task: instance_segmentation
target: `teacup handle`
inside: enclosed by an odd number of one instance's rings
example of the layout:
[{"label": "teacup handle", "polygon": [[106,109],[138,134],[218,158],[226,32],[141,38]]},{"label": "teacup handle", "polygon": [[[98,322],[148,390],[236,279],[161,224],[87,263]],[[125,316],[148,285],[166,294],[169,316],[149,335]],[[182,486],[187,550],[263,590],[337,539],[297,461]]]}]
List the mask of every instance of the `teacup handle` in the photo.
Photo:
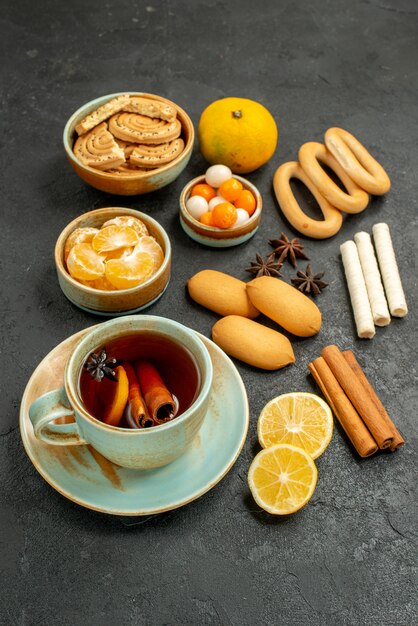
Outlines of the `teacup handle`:
[{"label": "teacup handle", "polygon": [[50,422],[63,417],[74,416],[74,412],[69,403],[64,387],[59,388],[59,389],[46,393],[33,402],[29,410],[29,417],[32,423],[36,438],[49,444],[62,446],[75,445],[84,445],[88,443],[80,434],[78,427],[76,422],[67,424],[54,424]]}]

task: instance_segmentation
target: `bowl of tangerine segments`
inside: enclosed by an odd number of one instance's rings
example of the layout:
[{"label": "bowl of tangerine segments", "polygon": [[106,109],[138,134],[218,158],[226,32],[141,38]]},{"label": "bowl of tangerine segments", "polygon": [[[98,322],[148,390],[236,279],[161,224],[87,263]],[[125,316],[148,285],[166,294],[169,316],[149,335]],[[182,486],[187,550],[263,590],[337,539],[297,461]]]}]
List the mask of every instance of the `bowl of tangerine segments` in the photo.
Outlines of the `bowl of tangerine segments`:
[{"label": "bowl of tangerine segments", "polygon": [[86,311],[107,316],[123,315],[140,311],[155,302],[164,292],[169,282],[171,266],[171,245],[167,234],[160,224],[148,215],[132,209],[120,207],[110,207],[91,211],[80,216],[68,224],[60,234],[55,247],[55,263],[60,286],[65,295],[72,303]]},{"label": "bowl of tangerine segments", "polygon": [[216,164],[208,168],[205,174],[190,181],[183,189],[180,196],[180,221],[183,229],[191,238],[200,243],[213,247],[226,247],[238,245],[246,241],[253,236],[258,228],[262,207],[262,198],[257,188],[247,180],[234,174],[226,165]]}]

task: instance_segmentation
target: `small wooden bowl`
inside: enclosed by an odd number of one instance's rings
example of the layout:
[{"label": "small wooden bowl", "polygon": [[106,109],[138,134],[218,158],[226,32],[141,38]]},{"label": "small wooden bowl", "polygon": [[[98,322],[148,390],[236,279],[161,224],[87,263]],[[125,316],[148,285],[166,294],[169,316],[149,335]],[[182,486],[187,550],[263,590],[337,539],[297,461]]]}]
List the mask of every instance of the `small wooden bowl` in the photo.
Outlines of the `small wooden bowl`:
[{"label": "small wooden bowl", "polygon": [[[70,117],[65,126],[63,136],[63,141],[68,160],[79,177],[92,186],[105,192],[118,195],[138,195],[157,190],[174,181],[186,167],[191,155],[195,136],[193,124],[186,112],[174,103],[158,95],[138,92],[121,92],[100,97],[83,105]],[[185,144],[183,152],[171,162],[156,169],[145,172],[140,172],[136,175],[125,176],[106,172],[85,165],[74,155],[73,146],[77,137],[75,126],[85,117],[100,106],[123,93],[161,101],[174,106],[177,111],[177,115],[182,127],[182,134]]]},{"label": "small wooden bowl", "polygon": [[[65,296],[75,305],[88,312],[105,316],[118,316],[137,312],[153,304],[164,292],[170,279],[171,261],[171,246],[168,236],[163,228],[154,219],[143,213],[132,209],[120,207],[109,207],[95,210],[81,215],[67,225],[61,233],[55,247],[55,261],[59,284]],[[76,228],[85,227],[99,228],[108,220],[121,215],[136,217],[144,222],[152,236],[158,241],[164,251],[164,260],[158,271],[146,281],[138,286],[122,290],[107,291],[95,289],[80,283],[70,276],[66,268],[64,260],[64,249],[67,238]]]},{"label": "small wooden bowl", "polygon": [[256,199],[256,210],[246,223],[236,228],[222,229],[215,227],[205,225],[193,218],[186,208],[186,203],[190,195],[192,188],[197,184],[205,182],[205,176],[203,175],[190,181],[183,189],[180,196],[180,222],[183,229],[189,237],[202,244],[212,247],[229,247],[238,245],[245,242],[253,236],[258,228],[260,220],[262,208],[262,198],[257,188],[247,180],[234,174],[234,178],[240,181],[245,189],[249,189]]}]

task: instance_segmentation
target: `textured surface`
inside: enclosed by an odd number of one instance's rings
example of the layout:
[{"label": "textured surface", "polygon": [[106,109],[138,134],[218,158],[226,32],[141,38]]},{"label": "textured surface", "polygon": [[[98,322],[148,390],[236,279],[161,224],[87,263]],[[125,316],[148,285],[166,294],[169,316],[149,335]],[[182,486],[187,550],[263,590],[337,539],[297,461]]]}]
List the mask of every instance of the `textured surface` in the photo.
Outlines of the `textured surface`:
[{"label": "textured surface", "polygon": [[[415,602],[417,520],[416,499],[416,349],[413,345],[417,303],[416,259],[418,182],[416,169],[417,69],[417,8],[415,0],[232,1],[223,3],[211,0],[130,2],[54,2],[47,0],[38,7],[26,0],[16,0],[1,8],[1,153],[2,326],[2,400],[0,454],[0,569],[2,580],[0,619],[1,626],[182,625],[368,625],[373,624],[409,626],[417,621]],[[24,453],[17,428],[19,402],[28,377],[42,357],[61,340],[99,320],[73,307],[60,292],[53,267],[53,247],[60,230],[72,219],[86,210],[115,204],[115,198],[83,185],[66,162],[60,137],[66,120],[79,105],[97,96],[127,89],[161,94],[183,106],[197,125],[201,110],[217,97],[236,95],[257,99],[268,107],[280,125],[279,149],[268,165],[248,177],[263,193],[264,207],[260,229],[251,241],[236,249],[208,250],[187,238],[178,223],[178,196],[186,181],[206,168],[197,148],[187,169],[172,186],[148,196],[116,201],[147,212],[165,226],[173,244],[173,279],[165,295],[148,313],[170,316],[207,335],[217,316],[188,300],[184,285],[190,274],[205,268],[224,270],[242,279],[256,251],[268,254],[267,238],[291,231],[280,215],[272,191],[272,175],[278,164],[296,157],[299,146],[307,140],[320,141],[326,128],[340,125],[356,134],[389,171],[393,185],[387,197],[372,200],[365,213],[349,217],[339,234],[328,241],[305,241],[315,271],[325,270],[329,286],[317,300],[325,320],[319,337],[295,342],[296,364],[279,373],[256,372],[244,365],[238,365],[249,393],[252,420],[247,442],[235,467],[214,490],[185,508],[150,519],[116,519],[85,510],[55,493],[40,477]],[[331,445],[318,461],[319,481],[312,501],[298,515],[281,521],[261,512],[251,499],[245,478],[257,446],[254,427],[261,407],[279,392],[315,389],[307,374],[307,363],[331,342],[353,349],[408,442],[398,454],[358,461],[337,426]],[[339,256],[339,244],[359,230],[370,231],[377,220],[390,223],[410,310],[409,316],[378,330],[372,342],[357,340]],[[294,273],[289,265],[283,273],[288,280]]]}]

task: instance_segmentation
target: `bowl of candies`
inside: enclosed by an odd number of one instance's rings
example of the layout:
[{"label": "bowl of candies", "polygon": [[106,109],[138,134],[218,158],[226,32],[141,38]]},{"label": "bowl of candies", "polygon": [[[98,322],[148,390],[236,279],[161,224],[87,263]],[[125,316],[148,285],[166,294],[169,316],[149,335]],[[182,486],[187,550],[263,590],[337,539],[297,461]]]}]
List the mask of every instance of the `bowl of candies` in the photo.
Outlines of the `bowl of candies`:
[{"label": "bowl of candies", "polygon": [[257,188],[245,178],[232,174],[231,170],[225,165],[218,164],[210,166],[205,174],[190,181],[183,189],[180,196],[180,221],[183,229],[189,237],[202,244],[213,247],[228,247],[238,245],[245,242],[254,235],[258,228],[262,209],[262,198]]},{"label": "bowl of candies", "polygon": [[66,297],[75,305],[89,312],[107,316],[115,316],[137,312],[153,304],[164,292],[169,282],[171,265],[171,245],[166,232],[158,222],[144,213],[132,209],[120,207],[109,207],[88,212],[78,217],[67,225],[58,238],[55,248],[55,263],[60,286]]}]

